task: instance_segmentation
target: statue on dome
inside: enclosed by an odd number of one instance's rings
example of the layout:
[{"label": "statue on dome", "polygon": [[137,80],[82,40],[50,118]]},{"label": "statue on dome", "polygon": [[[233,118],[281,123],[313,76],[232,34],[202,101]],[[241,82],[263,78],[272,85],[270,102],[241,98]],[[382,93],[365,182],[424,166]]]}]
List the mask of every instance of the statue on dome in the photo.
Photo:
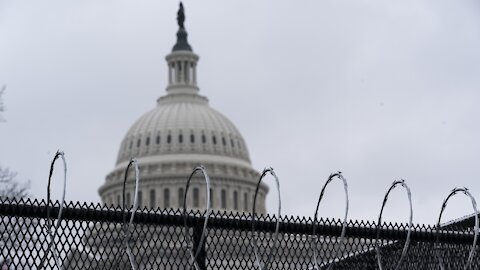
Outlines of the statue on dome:
[{"label": "statue on dome", "polygon": [[185,16],[184,9],[182,2],[180,2],[180,6],[178,11],[177,14],[177,20],[179,27],[183,29],[184,27]]}]

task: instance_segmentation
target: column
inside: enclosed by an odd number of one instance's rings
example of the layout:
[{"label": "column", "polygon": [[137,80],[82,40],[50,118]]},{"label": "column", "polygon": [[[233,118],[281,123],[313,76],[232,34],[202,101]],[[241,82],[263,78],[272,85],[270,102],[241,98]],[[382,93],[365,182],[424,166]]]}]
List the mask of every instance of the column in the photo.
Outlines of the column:
[{"label": "column", "polygon": [[180,73],[180,62],[176,62],[175,64],[176,68],[176,82],[177,84],[180,83],[181,76]]},{"label": "column", "polygon": [[181,84],[185,83],[184,72],[184,68],[185,70],[184,62],[182,61],[177,62],[179,63],[180,69],[180,78],[179,83],[183,83]]},{"label": "column", "polygon": [[195,85],[197,84],[196,77],[196,63],[193,63],[193,84]]},{"label": "column", "polygon": [[190,79],[189,76],[190,69],[188,61],[184,61],[184,74],[185,78],[184,80],[186,84],[188,84]]}]

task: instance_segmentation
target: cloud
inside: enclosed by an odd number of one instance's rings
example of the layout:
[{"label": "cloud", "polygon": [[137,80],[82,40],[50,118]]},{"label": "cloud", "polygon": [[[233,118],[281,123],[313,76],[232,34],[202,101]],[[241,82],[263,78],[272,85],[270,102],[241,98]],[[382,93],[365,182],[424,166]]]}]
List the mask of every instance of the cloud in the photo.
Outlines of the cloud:
[{"label": "cloud", "polygon": [[[400,1],[392,3],[373,0],[345,1],[296,2],[286,1],[222,3],[218,1],[186,2],[186,25],[193,48],[201,57],[198,74],[201,93],[208,96],[213,106],[231,119],[245,136],[256,169],[271,165],[277,170],[282,184],[285,214],[312,215],[319,191],[330,172],[341,170],[349,181],[352,206],[351,217],[375,220],[385,191],[394,179],[405,178],[412,189],[416,222],[434,223],[442,200],[454,186],[468,186],[478,197],[477,164],[480,157],[479,126],[476,116],[480,114],[476,101],[480,99],[480,51],[478,3],[474,1]],[[113,166],[121,139],[131,124],[144,112],[155,106],[155,99],[164,94],[167,73],[164,57],[174,44],[176,25],[176,3],[118,1],[114,3],[50,1],[46,3],[0,2],[0,34],[5,42],[0,43],[0,84],[9,84],[7,123],[1,124],[0,161],[20,172],[19,177],[32,179],[32,193],[43,198],[50,159],[58,148],[65,150],[70,169],[67,199],[98,202],[97,189]],[[332,186],[322,215],[340,217],[343,194],[338,186]],[[389,220],[402,220],[403,214],[393,214],[407,207],[404,195],[399,189],[391,199]],[[450,219],[468,213],[468,204],[452,204]],[[273,192],[268,201],[270,210],[276,206]]]}]

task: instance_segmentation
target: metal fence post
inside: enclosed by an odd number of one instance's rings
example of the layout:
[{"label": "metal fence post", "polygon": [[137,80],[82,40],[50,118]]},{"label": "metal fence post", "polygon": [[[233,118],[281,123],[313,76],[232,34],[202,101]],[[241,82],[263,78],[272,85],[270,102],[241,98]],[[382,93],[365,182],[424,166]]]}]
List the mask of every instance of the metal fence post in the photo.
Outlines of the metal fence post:
[{"label": "metal fence post", "polygon": [[201,246],[199,245],[201,238],[201,237],[203,230],[203,220],[202,220],[198,222],[197,221],[193,229],[193,235],[194,249],[195,247],[194,253],[196,253],[198,249],[200,249],[199,256],[198,254],[197,261],[198,265],[200,269],[201,270],[205,270],[207,269],[206,264],[206,248],[205,250],[206,242],[206,236]]}]

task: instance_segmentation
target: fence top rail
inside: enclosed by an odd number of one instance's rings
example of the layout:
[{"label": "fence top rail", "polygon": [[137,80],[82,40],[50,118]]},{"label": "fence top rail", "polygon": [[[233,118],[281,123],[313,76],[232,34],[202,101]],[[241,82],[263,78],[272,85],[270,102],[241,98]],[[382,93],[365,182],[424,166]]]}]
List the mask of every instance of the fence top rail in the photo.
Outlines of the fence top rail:
[{"label": "fence top rail", "polygon": [[[94,222],[104,222],[123,223],[123,213],[120,207],[108,207],[101,204],[70,202],[63,209],[63,220]],[[0,216],[24,217],[29,218],[47,218],[47,205],[45,200],[19,200],[0,198]],[[165,210],[159,209],[155,210],[145,208],[136,212],[134,223],[143,224],[183,227],[184,223],[181,210]],[[241,231],[250,231],[252,226],[251,215],[219,211],[212,214],[208,224],[208,229],[221,229]],[[308,217],[282,216],[280,224],[280,234],[294,234],[311,235],[313,228],[313,219]],[[360,238],[375,239],[377,233],[375,221],[350,220],[347,227],[346,238]],[[461,227],[454,227],[450,225],[447,229],[439,231],[440,241],[455,244],[470,244],[473,240],[474,234],[469,228]],[[403,241],[407,233],[407,224],[397,223],[383,223],[380,233],[382,239]],[[433,243],[436,241],[435,226],[418,224],[413,226],[410,240]],[[342,221],[334,219],[321,219],[317,226],[317,236],[339,236],[342,229]],[[274,233],[276,224],[274,216],[262,215],[255,221],[255,227],[257,231]],[[187,225],[191,227],[203,225],[203,211],[190,211],[187,220]],[[50,211],[52,216],[57,215],[60,207],[57,201]]]}]

